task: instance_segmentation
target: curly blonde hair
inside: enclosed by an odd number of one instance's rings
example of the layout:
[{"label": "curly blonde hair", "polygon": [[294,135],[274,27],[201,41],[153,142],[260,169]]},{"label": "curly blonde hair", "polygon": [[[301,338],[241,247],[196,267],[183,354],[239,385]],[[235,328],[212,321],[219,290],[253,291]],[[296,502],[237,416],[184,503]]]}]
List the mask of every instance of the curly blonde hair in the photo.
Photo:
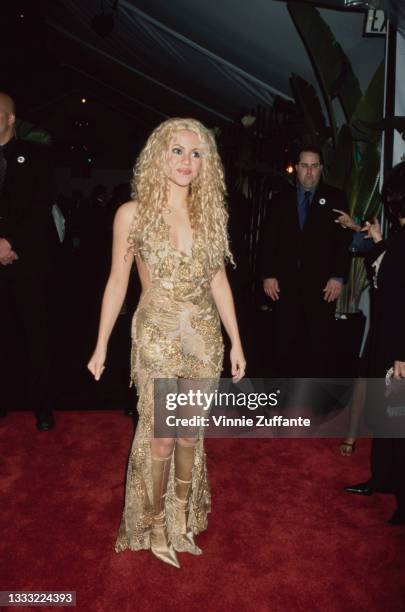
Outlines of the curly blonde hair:
[{"label": "curly blonde hair", "polygon": [[175,134],[183,130],[193,131],[199,138],[202,150],[202,161],[200,170],[190,186],[189,199],[189,208],[190,222],[195,236],[199,237],[207,247],[207,255],[210,269],[218,269],[227,259],[234,265],[234,260],[229,248],[227,229],[228,215],[225,202],[226,190],[224,179],[224,172],[213,135],[199,121],[192,119],[172,118],[159,125],[152,133],[148,139],[135,164],[131,184],[131,196],[137,203],[137,210],[128,239],[132,250],[137,254],[137,236],[143,235],[147,227],[157,228],[159,217],[167,204],[168,192],[168,183],[165,171],[166,157]]}]

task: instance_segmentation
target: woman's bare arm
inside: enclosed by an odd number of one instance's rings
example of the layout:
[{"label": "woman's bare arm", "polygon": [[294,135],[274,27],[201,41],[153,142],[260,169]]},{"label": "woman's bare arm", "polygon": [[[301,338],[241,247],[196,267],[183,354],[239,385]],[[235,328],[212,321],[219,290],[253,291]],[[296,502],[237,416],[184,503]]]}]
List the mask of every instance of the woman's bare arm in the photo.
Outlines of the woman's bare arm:
[{"label": "woman's bare arm", "polygon": [[135,212],[136,202],[128,202],[120,207],[115,215],[113,233],[112,263],[110,273],[103,296],[97,342],[95,350],[88,364],[88,368],[98,381],[102,373],[106,356],[108,343],[111,333],[120,311],[126,294],[131,268],[133,264],[133,257],[128,251],[128,244],[127,239]]},{"label": "woman's bare arm", "polygon": [[211,282],[211,291],[222,322],[228,335],[232,345],[230,355],[233,380],[237,381],[241,379],[245,373],[246,363],[243,352],[240,339],[232,293],[226,273],[225,269],[223,266],[216,274]]}]

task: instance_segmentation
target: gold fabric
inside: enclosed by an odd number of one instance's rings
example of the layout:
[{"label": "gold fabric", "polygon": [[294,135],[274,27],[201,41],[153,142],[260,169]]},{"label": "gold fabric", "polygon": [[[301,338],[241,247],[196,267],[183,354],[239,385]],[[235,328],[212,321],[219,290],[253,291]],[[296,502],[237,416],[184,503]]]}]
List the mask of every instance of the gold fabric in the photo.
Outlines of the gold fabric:
[{"label": "gold fabric", "polygon": [[[186,379],[218,379],[222,368],[223,344],[219,317],[210,290],[210,282],[216,271],[209,269],[206,252],[210,245],[202,244],[196,235],[190,252],[184,253],[174,248],[170,241],[170,228],[160,215],[156,226],[146,229],[141,237],[131,230],[129,242],[136,247],[149,272],[150,281],[141,298],[133,318],[132,330],[131,377],[137,388],[139,418],[128,462],[124,508],[115,548],[117,552],[127,549],[137,550],[150,548],[150,535],[153,513],[153,493],[151,467],[151,439],[153,435],[153,378],[175,378],[175,385],[183,391]],[[187,527],[195,535],[206,528],[211,502],[202,431],[200,430],[194,455]],[[181,530],[174,504],[175,496],[175,471],[173,460],[170,467],[166,499],[166,518],[169,537],[174,544],[181,541]]]},{"label": "gold fabric", "polygon": [[168,537],[165,510],[165,501],[170,465],[173,456],[171,455],[165,458],[151,456],[152,466],[153,500],[154,515],[150,537],[151,550],[154,555],[162,561],[178,568],[180,567],[176,554]]},{"label": "gold fabric", "polygon": [[194,461],[195,444],[189,442],[187,445],[178,441],[177,440],[174,451],[175,477],[175,495],[174,499],[176,530],[176,538],[174,542],[176,550],[186,552],[197,555],[202,553],[201,549],[195,544],[192,531],[188,529],[189,501],[189,496],[191,491],[192,479],[192,469]]}]

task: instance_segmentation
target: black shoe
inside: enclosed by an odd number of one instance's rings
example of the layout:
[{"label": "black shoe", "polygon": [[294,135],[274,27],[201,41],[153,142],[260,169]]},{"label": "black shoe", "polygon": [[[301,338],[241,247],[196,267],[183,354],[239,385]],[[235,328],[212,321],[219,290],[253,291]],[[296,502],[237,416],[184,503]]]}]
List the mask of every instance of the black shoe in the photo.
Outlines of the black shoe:
[{"label": "black shoe", "polygon": [[392,525],[400,525],[405,524],[405,512],[403,511],[399,508],[397,508],[394,513],[392,517],[388,520],[388,523]]},{"label": "black shoe", "polygon": [[36,425],[38,430],[41,431],[47,431],[53,429],[55,425],[55,421],[53,416],[52,414],[48,414],[44,415],[39,414],[38,416],[37,414]]},{"label": "black shoe", "polygon": [[131,407],[126,407],[124,410],[124,415],[127,416],[134,417],[136,413],[136,409]]},{"label": "black shoe", "polygon": [[375,491],[372,487],[369,480],[368,482],[361,483],[354,485],[345,487],[344,489],[346,492],[353,493],[360,495],[368,496],[372,495]]}]

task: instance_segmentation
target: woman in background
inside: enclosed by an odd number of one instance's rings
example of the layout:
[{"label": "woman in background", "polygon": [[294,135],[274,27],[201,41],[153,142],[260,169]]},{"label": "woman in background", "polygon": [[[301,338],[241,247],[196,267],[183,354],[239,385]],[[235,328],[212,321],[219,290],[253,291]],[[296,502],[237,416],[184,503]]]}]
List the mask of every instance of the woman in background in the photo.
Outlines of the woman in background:
[{"label": "woman in background", "polygon": [[[397,507],[389,522],[394,525],[405,524],[405,437],[404,416],[391,416],[387,414],[387,400],[384,396],[381,380],[385,379],[398,388],[400,380],[405,378],[405,327],[404,323],[405,303],[405,161],[393,168],[386,178],[382,192],[382,197],[385,213],[392,226],[388,239],[384,241],[378,221],[367,223],[365,229],[375,244],[366,257],[373,270],[373,319],[369,334],[368,376],[377,379],[372,392],[368,394],[367,404],[372,404],[374,414],[367,405],[368,421],[371,417],[374,434],[371,456],[371,478],[366,482],[346,488],[348,492],[364,495],[370,495],[377,491],[394,492],[397,502]],[[391,436],[394,429],[396,437],[387,437],[386,431],[391,431]],[[378,400],[373,402],[373,394]]]}]

